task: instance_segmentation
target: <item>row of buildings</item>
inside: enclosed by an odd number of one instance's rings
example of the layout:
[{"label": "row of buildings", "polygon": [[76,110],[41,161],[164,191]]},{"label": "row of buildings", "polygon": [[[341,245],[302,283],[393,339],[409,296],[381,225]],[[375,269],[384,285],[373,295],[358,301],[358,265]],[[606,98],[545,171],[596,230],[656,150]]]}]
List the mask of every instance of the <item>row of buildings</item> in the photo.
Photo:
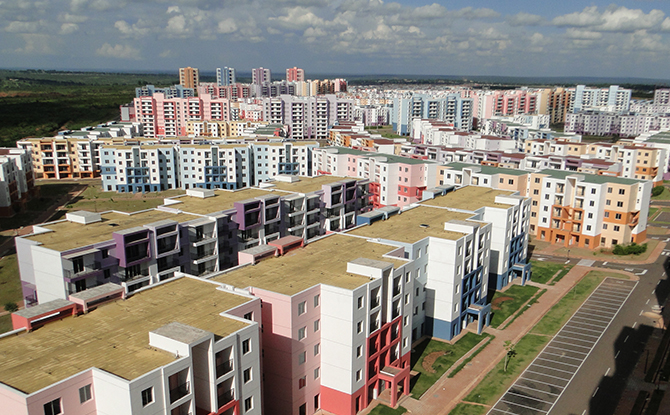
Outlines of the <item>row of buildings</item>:
[{"label": "row of buildings", "polygon": [[[473,186],[454,191],[452,186],[435,188],[427,199],[411,208],[353,212],[356,221],[328,235],[270,237],[237,254],[239,265],[228,269],[193,272],[198,262],[189,253],[210,240],[227,237],[218,224],[201,234],[196,230],[206,221],[222,223],[230,220],[227,232],[241,233],[255,226],[256,216],[272,221],[273,198],[279,198],[279,221],[292,221],[299,198],[306,217],[312,200],[323,206],[341,196],[344,215],[352,214],[346,206],[366,201],[365,180],[322,178],[279,184],[272,194],[243,199],[260,190],[216,191],[203,199],[193,193],[184,200],[154,211],[139,212],[122,218],[119,213],[78,213],[62,221],[45,224],[18,242],[23,275],[31,261],[39,273],[38,292],[51,281],[51,289],[98,266],[103,268],[132,266],[131,255],[183,257],[183,262],[168,278],[129,292],[112,279],[58,294],[54,299],[39,293],[39,304],[11,316],[17,332],[0,338],[0,352],[6,357],[0,371],[0,404],[13,413],[79,413],[105,413],[312,414],[322,409],[335,414],[355,414],[388,389],[394,405],[400,394],[409,394],[411,345],[425,336],[451,340],[472,323],[471,330],[480,332],[491,316],[487,292],[516,279],[527,281],[530,267],[526,263],[530,200],[512,192]],[[239,212],[221,211],[221,198],[246,206]],[[84,243],[72,242],[71,233],[96,235],[95,240]],[[61,275],[39,264],[45,258],[63,270]],[[212,213],[197,215],[189,212],[198,208]],[[261,211],[251,205],[260,201]],[[101,233],[111,223],[117,225]]]}]

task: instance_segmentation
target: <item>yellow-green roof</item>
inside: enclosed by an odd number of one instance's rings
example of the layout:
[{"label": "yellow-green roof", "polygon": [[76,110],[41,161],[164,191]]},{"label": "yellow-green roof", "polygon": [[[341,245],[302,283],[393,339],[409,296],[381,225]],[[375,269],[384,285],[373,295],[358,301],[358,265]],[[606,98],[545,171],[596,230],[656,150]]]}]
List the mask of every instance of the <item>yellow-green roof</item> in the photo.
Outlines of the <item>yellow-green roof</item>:
[{"label": "yellow-green roof", "polygon": [[94,367],[107,371],[128,380],[134,379],[150,371],[174,361],[174,354],[149,347],[149,333],[171,322],[177,322],[201,329],[224,337],[246,326],[244,322],[218,315],[222,312],[248,302],[249,298],[220,291],[211,283],[188,278],[180,279],[139,293],[126,300],[119,300],[79,317],[68,317],[40,328],[33,332],[0,339],[0,382],[27,393],[31,393],[85,370]]},{"label": "yellow-green roof", "polygon": [[340,177],[329,175],[324,175],[310,178],[308,177],[299,177],[299,181],[292,183],[277,181],[270,182],[273,186],[268,189],[276,189],[290,192],[301,193],[308,193],[321,190],[323,185],[325,185],[337,182],[349,180],[365,180],[361,178]]},{"label": "yellow-green roof", "polygon": [[319,284],[324,284],[347,289],[354,289],[368,282],[369,278],[347,273],[347,262],[362,258],[388,262],[399,268],[406,262],[399,259],[387,258],[383,256],[397,247],[370,242],[365,239],[342,235],[332,235],[311,243],[304,247],[291,251],[282,257],[267,259],[253,266],[248,266],[222,274],[213,278],[213,280],[241,288],[254,287],[287,295],[293,295]]},{"label": "yellow-green roof", "polygon": [[52,230],[51,232],[26,236],[27,239],[39,242],[46,248],[53,249],[59,251],[65,251],[82,246],[86,246],[96,243],[112,240],[112,233],[163,220],[172,220],[180,223],[197,219],[197,216],[186,214],[176,214],[154,210],[149,210],[130,215],[116,212],[102,213],[101,221],[84,225],[79,223],[64,221],[39,226]]},{"label": "yellow-green roof", "polygon": [[251,188],[236,191],[224,190],[215,190],[213,197],[202,198],[190,196],[182,196],[172,199],[181,202],[181,203],[167,205],[167,207],[180,210],[184,212],[199,214],[209,214],[233,208],[235,202],[251,199],[259,196],[272,195],[270,191]]},{"label": "yellow-green roof", "polygon": [[466,220],[474,216],[469,213],[465,213],[455,212],[444,209],[437,209],[429,207],[421,206],[395,215],[384,221],[378,221],[369,226],[366,226],[347,232],[352,234],[372,238],[378,238],[391,240],[408,243],[413,243],[418,241],[427,237],[433,237],[452,240],[457,240],[464,236],[464,233],[444,230],[445,222],[452,220]]},{"label": "yellow-green roof", "polygon": [[514,191],[493,189],[485,187],[467,186],[453,192],[422,202],[422,205],[444,207],[473,211],[482,207],[493,207],[508,208],[509,205],[494,202],[497,196],[508,196],[514,193]]}]

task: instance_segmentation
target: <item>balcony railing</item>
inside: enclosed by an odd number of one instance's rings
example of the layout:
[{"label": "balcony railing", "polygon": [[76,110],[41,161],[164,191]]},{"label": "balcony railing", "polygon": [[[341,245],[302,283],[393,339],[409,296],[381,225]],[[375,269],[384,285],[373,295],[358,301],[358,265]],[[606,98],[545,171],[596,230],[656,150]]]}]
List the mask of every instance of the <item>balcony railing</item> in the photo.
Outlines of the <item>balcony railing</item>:
[{"label": "balcony railing", "polygon": [[188,381],[170,390],[170,402],[173,403],[185,396],[189,394],[190,392],[189,382]]},{"label": "balcony railing", "polygon": [[218,396],[218,402],[219,408],[223,407],[224,406],[230,402],[234,400],[234,389],[231,389],[231,390],[221,393]]},{"label": "balcony railing", "polygon": [[233,361],[231,358],[230,360],[217,364],[216,369],[217,378],[218,378],[226,374],[231,372],[233,369]]},{"label": "balcony railing", "polygon": [[82,269],[75,272],[74,270],[64,270],[64,276],[69,279],[79,276],[82,276],[91,273],[101,271],[101,264],[99,261],[95,261],[92,265],[86,266]]}]

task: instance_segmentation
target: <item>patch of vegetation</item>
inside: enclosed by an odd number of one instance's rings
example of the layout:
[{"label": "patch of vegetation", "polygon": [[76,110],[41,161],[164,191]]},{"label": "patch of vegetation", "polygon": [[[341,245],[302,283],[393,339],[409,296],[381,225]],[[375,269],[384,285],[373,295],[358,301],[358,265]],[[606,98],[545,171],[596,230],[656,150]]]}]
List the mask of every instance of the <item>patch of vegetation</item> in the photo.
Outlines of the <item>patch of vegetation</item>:
[{"label": "patch of vegetation", "polygon": [[479,405],[468,404],[464,403],[460,403],[451,411],[450,411],[449,415],[481,415],[486,413],[489,408]]},{"label": "patch of vegetation", "polygon": [[551,281],[549,285],[554,285],[557,283],[572,269],[573,265],[566,265],[563,270],[559,272],[559,274]]},{"label": "patch of vegetation", "polygon": [[503,394],[550,339],[545,336],[540,336],[529,334],[521,339],[514,347],[515,357],[507,362],[507,371],[504,370],[505,362],[503,358],[484,378],[479,384],[464,400],[466,402],[471,402],[491,405]]},{"label": "patch of vegetation", "polygon": [[[547,292],[546,288],[541,290],[529,300],[525,308],[529,308],[534,304],[535,304],[540,297],[545,293]],[[505,326],[500,328],[504,329],[513,323],[517,318],[523,314],[523,312],[520,312],[513,316]]]},{"label": "patch of vegetation", "polygon": [[566,266],[563,264],[552,262],[546,262],[531,260],[531,280],[538,283],[545,284],[558,272]]},{"label": "patch of vegetation", "polygon": [[0,259],[0,304],[4,304],[5,306],[9,303],[15,304],[22,301],[23,297],[16,254],[8,255]]},{"label": "patch of vegetation", "polygon": [[403,415],[408,411],[404,407],[400,406],[396,409],[391,408],[385,405],[379,404],[373,409],[369,413],[369,415]]},{"label": "patch of vegetation", "polygon": [[[489,335],[477,335],[473,333],[467,333],[453,345],[432,339],[425,341],[418,346],[412,356],[411,369],[420,373],[412,379],[410,386],[410,390],[413,396],[418,399],[428,389],[457,361],[480,342]],[[424,359],[435,352],[441,355],[436,358],[429,370],[423,367]]]},{"label": "patch of vegetation", "polygon": [[[452,378],[459,372],[471,361],[482,351],[485,349],[488,344],[488,342],[474,352],[453,370],[448,374],[448,378]],[[491,340],[496,336],[489,335],[490,336]]]},{"label": "patch of vegetation", "polygon": [[[652,189],[652,196],[653,200],[670,200],[670,191],[664,186],[657,186]],[[661,190],[656,190],[659,189]]]},{"label": "patch of vegetation", "polygon": [[[493,315],[490,323],[492,327],[497,328],[508,318],[514,313],[535,294],[539,291],[539,288],[528,285],[523,286],[519,285],[513,285],[510,288],[503,292],[497,292],[495,293],[491,302],[493,306],[499,307],[501,309],[492,310]],[[511,298],[503,301],[501,300],[507,297]]]},{"label": "patch of vegetation", "polygon": [[13,302],[6,302],[4,306],[4,310],[10,313],[12,313],[18,311],[19,307],[17,303]]},{"label": "patch of vegetation", "polygon": [[647,243],[637,245],[634,241],[630,245],[622,245],[616,244],[612,251],[613,255],[639,255],[647,251]]},{"label": "patch of vegetation", "polygon": [[13,330],[13,327],[10,314],[0,316],[0,334]]},{"label": "patch of vegetation", "polygon": [[657,186],[653,188],[651,193],[653,197],[661,195],[664,191],[664,186]]}]

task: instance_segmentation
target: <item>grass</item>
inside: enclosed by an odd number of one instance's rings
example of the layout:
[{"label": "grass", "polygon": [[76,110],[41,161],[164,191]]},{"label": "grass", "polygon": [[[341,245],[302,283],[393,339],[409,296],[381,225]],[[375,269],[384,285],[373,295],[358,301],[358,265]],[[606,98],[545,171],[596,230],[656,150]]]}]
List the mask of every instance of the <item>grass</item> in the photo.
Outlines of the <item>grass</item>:
[{"label": "grass", "polygon": [[[540,297],[545,293],[548,291],[545,289],[543,289],[540,291],[529,300],[526,306],[526,308],[530,308],[533,304],[535,304]],[[505,326],[500,329],[504,329],[513,323],[519,316],[523,314],[524,309],[522,312],[520,312],[513,316]]]},{"label": "grass", "polygon": [[[448,374],[448,378],[452,378],[459,372],[482,351],[485,349],[488,344],[487,342],[474,352],[460,364],[452,371]],[[491,341],[494,337],[495,336],[490,335]]]},{"label": "grass", "polygon": [[531,260],[531,280],[538,283],[545,284],[558,272],[566,266],[563,264],[551,262],[546,262]]},{"label": "grass", "polygon": [[85,190],[66,207],[68,211],[84,210],[101,212],[111,210],[115,210],[129,212],[153,208],[163,204],[164,198],[184,194],[185,191],[178,189],[143,194],[104,192],[101,185],[97,183],[95,184],[89,184]]},{"label": "grass", "polygon": [[16,254],[8,255],[0,259],[0,307],[4,312],[4,304],[11,302],[19,303],[23,298],[19,273],[17,258]]},{"label": "grass", "polygon": [[481,415],[487,412],[488,408],[484,406],[460,403],[451,411],[450,411],[449,415]]},{"label": "grass", "polygon": [[[418,399],[427,390],[459,359],[484,339],[488,335],[477,335],[473,333],[466,333],[463,337],[453,344],[450,344],[435,340],[426,340],[417,347],[417,352],[412,354],[412,370],[420,373],[411,380],[410,390],[413,396]],[[437,358],[432,367],[436,373],[430,373],[424,369],[422,365],[424,358],[434,352],[445,352],[445,354]]]},{"label": "grass", "polygon": [[400,406],[396,409],[391,408],[387,406],[380,404],[370,411],[368,415],[401,415],[406,413],[408,411],[404,407]]},{"label": "grass", "polygon": [[510,288],[503,292],[496,292],[491,302],[495,304],[496,299],[504,297],[511,297],[511,300],[506,300],[498,304],[499,310],[493,310],[493,315],[490,324],[492,327],[497,328],[508,318],[514,313],[535,294],[539,291],[539,288],[528,285],[523,286],[519,285],[513,285]]},{"label": "grass", "polygon": [[653,216],[659,209],[657,208],[650,207],[648,211],[648,217],[650,220]]},{"label": "grass", "polygon": [[7,314],[7,315],[0,316],[0,334],[3,333],[7,332],[12,330],[13,328],[11,320],[11,315]]},{"label": "grass", "polygon": [[582,278],[557,304],[552,307],[530,332],[534,334],[551,335],[556,334],[586,299],[597,287],[603,279],[609,276],[616,277],[616,273],[605,272],[601,271],[591,271]]},{"label": "grass", "polygon": [[670,200],[670,190],[667,189],[669,188],[663,187],[663,191],[660,195],[656,196],[652,196],[651,198],[652,202],[654,200]]},{"label": "grass", "polygon": [[528,334],[517,343],[515,348],[516,356],[509,360],[507,370],[508,371],[504,371],[504,359],[502,359],[464,399],[464,401],[491,405],[503,394],[550,339],[548,337]]},{"label": "grass", "polygon": [[579,258],[584,258],[608,261],[613,259],[620,260],[627,260],[637,262],[646,261],[659,243],[659,241],[654,239],[646,241],[648,246],[647,251],[639,255],[616,255],[612,254],[611,249],[597,249],[593,250],[586,248],[580,248],[572,247],[568,249],[563,247],[558,249],[554,252],[554,255],[559,256],[568,256],[567,250],[570,250],[570,258],[576,257]]},{"label": "grass", "polygon": [[9,218],[0,218],[0,230],[16,229],[27,226],[34,223],[36,217],[56,203],[62,196],[70,191],[75,187],[75,183],[46,183],[38,181],[36,185],[39,189],[39,197],[35,198],[28,202],[26,211]]}]

